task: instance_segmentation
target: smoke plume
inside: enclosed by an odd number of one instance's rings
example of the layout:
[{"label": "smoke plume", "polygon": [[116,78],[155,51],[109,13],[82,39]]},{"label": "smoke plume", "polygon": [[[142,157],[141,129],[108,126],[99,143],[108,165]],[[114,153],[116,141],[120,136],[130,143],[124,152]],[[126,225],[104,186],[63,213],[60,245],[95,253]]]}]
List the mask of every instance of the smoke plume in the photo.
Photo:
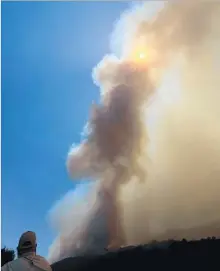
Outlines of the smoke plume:
[{"label": "smoke plume", "polygon": [[[73,179],[87,178],[91,180],[90,189],[83,200],[66,204],[60,203],[61,207],[54,212],[59,213],[58,236],[50,248],[49,260],[53,262],[66,257],[89,252],[101,252],[107,244],[107,231],[105,213],[106,204],[99,194],[102,185],[110,186],[116,178],[120,188],[116,196],[122,225],[125,232],[125,245],[149,242],[153,239],[178,238],[202,238],[202,232],[196,234],[191,231],[185,234],[186,230],[208,227],[205,234],[213,235],[213,230],[208,226],[220,222],[220,124],[218,116],[220,116],[220,4],[216,2],[179,1],[175,2],[154,2],[142,3],[125,12],[117,23],[112,35],[112,54],[105,56],[93,71],[94,82],[100,87],[100,105],[93,105],[87,127],[87,138],[78,146],[71,149],[67,161],[67,168]],[[73,197],[78,193],[77,188]]]}]

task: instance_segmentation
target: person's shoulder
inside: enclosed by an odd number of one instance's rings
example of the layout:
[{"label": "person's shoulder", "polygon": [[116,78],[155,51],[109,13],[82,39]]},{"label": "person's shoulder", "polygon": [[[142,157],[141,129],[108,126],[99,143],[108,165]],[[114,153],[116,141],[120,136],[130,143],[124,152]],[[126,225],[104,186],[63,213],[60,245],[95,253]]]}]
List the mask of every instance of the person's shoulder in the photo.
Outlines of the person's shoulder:
[{"label": "person's shoulder", "polygon": [[8,263],[4,264],[1,268],[1,271],[5,271],[9,270]]},{"label": "person's shoulder", "polygon": [[39,266],[44,270],[52,270],[50,265],[48,261],[46,260],[47,259],[39,255],[35,255],[34,260],[35,264]]},{"label": "person's shoulder", "polygon": [[1,271],[10,271],[14,269],[13,267],[17,266],[20,262],[20,258],[16,259],[7,263],[3,266],[1,267]]},{"label": "person's shoulder", "polygon": [[42,256],[38,254],[36,254],[35,257],[36,258],[43,260],[47,262],[46,258],[45,258]]},{"label": "person's shoulder", "polygon": [[44,257],[40,255],[36,254],[35,257],[36,258],[43,261],[48,262],[45,257]]},{"label": "person's shoulder", "polygon": [[10,270],[9,266],[9,262],[8,262],[1,267],[1,271],[6,271]]}]

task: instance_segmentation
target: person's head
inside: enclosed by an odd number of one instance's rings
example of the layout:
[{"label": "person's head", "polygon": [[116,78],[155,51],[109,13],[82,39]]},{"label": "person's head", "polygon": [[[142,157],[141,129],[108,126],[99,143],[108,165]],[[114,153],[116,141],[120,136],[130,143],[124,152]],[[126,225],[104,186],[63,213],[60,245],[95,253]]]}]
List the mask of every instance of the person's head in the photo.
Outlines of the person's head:
[{"label": "person's head", "polygon": [[26,253],[32,252],[36,253],[37,244],[36,239],[36,235],[35,233],[31,231],[26,231],[28,232],[23,233],[20,238],[19,241],[17,249],[18,257],[21,256]]}]

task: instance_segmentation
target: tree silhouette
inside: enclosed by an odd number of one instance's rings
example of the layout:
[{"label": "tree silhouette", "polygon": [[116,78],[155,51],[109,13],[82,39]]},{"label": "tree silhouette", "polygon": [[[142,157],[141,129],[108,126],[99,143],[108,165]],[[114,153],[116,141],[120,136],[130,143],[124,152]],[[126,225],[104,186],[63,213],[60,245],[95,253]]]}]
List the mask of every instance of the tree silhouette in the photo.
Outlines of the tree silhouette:
[{"label": "tree silhouette", "polygon": [[5,247],[1,249],[1,266],[5,265],[6,263],[11,261],[14,260],[15,256],[15,251],[11,249],[9,249]]}]

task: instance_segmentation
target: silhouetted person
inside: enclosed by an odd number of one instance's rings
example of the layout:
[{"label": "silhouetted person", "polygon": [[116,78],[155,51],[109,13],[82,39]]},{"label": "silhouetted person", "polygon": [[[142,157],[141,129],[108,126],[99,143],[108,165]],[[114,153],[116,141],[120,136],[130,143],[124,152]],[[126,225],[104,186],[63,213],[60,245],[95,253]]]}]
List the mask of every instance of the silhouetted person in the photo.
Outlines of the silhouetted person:
[{"label": "silhouetted person", "polygon": [[17,249],[18,258],[15,260],[7,263],[0,269],[3,271],[27,271],[25,270],[34,271],[50,271],[52,270],[49,264],[46,260],[46,259],[36,254],[36,251],[37,245],[35,232],[27,231],[21,235]]},{"label": "silhouetted person", "polygon": [[1,249],[1,266],[2,266],[9,262],[14,260],[15,256],[15,251],[10,249],[8,249],[5,247]]}]

